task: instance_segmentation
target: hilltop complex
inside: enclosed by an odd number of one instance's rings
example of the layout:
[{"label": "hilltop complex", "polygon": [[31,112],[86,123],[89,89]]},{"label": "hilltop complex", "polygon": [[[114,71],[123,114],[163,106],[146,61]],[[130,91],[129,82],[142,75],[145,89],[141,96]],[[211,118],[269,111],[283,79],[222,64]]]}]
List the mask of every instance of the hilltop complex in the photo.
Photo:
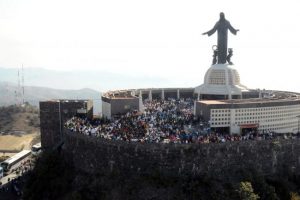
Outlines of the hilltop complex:
[{"label": "hilltop complex", "polygon": [[[213,45],[213,59],[212,64],[205,74],[203,84],[196,87],[184,88],[148,88],[108,91],[102,94],[102,117],[111,121],[110,123],[102,124],[94,130],[89,123],[89,131],[98,132],[94,135],[101,135],[105,138],[116,138],[107,135],[115,134],[114,126],[118,128],[117,132],[123,129],[128,130],[126,123],[136,126],[141,123],[145,125],[139,130],[135,129],[130,129],[132,133],[126,135],[125,139],[142,140],[149,137],[153,134],[158,135],[161,141],[166,141],[162,138],[169,139],[174,136],[178,141],[182,134],[200,135],[208,131],[220,134],[241,135],[249,133],[255,133],[259,134],[270,133],[295,133],[299,132],[300,120],[300,101],[299,94],[291,92],[251,89],[242,84],[240,76],[231,59],[233,52],[233,48],[227,48],[227,33],[229,29],[231,33],[235,34],[239,31],[234,29],[221,12],[219,20],[213,29],[203,34],[209,36],[218,31],[218,45]],[[76,115],[87,116],[92,120],[92,105],[91,101],[77,101],[59,100],[57,101],[48,101],[40,102],[41,120],[42,144],[44,143],[44,147],[63,139],[63,134],[64,124],[72,117]],[[137,121],[133,116],[136,114],[140,116]],[[122,125],[120,120],[128,120]],[[72,130],[78,131],[78,126],[76,130],[73,126]],[[124,139],[123,132],[120,137]],[[161,137],[161,135],[166,135],[169,137]],[[185,103],[188,107],[180,104]],[[136,131],[143,133],[136,134]],[[58,136],[54,133],[58,131]],[[175,117],[176,113],[180,116]],[[183,117],[186,121],[182,122]],[[74,121],[71,123],[76,126]],[[177,133],[173,128],[176,127]],[[167,109],[174,109],[169,111]],[[155,125],[157,129],[153,128]]]},{"label": "hilltop complex", "polygon": [[[300,158],[299,128],[300,124],[300,95],[292,92],[251,89],[242,84],[240,76],[231,59],[233,50],[227,47],[227,31],[235,34],[239,31],[234,29],[221,12],[220,19],[213,29],[203,34],[209,36],[218,31],[218,45],[213,46],[213,60],[204,77],[203,84],[196,87],[182,88],[146,88],[109,91],[102,94],[102,116],[93,116],[93,103],[89,100],[52,100],[40,102],[40,122],[42,147],[46,151],[59,153],[67,164],[74,172],[73,178],[64,183],[72,183],[72,189],[77,192],[69,197],[76,197],[80,194],[84,194],[93,199],[128,199],[241,199],[237,186],[246,180],[253,183],[254,189],[260,192],[261,199],[279,199],[268,195],[285,193],[289,196],[290,192],[299,187]],[[289,186],[288,192],[283,192],[284,185],[278,183],[284,181],[291,180],[296,187]],[[284,196],[282,199],[292,199]]]},{"label": "hilltop complex", "polygon": [[210,123],[210,127],[214,129],[222,129],[225,133],[236,134],[240,134],[248,129],[255,129],[262,133],[267,132],[286,133],[291,132],[295,133],[299,131],[300,103],[299,93],[279,91],[271,91],[255,89],[250,89],[240,83],[240,77],[237,70],[232,65],[226,64],[214,64],[208,69],[205,75],[203,84],[194,88],[157,88],[135,89],[110,91],[102,95],[102,111],[104,117],[111,118],[118,115],[123,114],[131,110],[138,110],[142,112],[144,108],[143,101],[148,100],[194,99],[194,113],[196,117],[200,117]]}]

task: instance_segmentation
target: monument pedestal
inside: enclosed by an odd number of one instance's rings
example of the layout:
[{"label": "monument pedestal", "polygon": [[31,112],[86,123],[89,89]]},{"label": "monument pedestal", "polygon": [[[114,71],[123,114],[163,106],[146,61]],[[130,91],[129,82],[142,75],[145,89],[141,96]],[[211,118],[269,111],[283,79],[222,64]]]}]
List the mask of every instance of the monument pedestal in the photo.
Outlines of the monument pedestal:
[{"label": "monument pedestal", "polygon": [[203,84],[195,88],[195,93],[198,94],[199,98],[204,100],[215,99],[213,100],[220,99],[242,99],[242,92],[250,91],[245,86],[240,83],[240,77],[237,70],[232,65],[226,64],[215,64],[210,67],[207,71],[205,75],[204,82]]}]

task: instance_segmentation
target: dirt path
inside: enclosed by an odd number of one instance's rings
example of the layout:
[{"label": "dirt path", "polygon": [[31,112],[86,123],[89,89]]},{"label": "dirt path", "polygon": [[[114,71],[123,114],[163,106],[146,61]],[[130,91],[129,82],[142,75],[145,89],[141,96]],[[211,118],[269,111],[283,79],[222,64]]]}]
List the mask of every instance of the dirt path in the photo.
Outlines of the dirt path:
[{"label": "dirt path", "polygon": [[15,150],[30,149],[32,140],[38,136],[38,132],[33,132],[35,133],[20,135],[21,136],[15,135],[0,135],[0,151],[3,150]]}]

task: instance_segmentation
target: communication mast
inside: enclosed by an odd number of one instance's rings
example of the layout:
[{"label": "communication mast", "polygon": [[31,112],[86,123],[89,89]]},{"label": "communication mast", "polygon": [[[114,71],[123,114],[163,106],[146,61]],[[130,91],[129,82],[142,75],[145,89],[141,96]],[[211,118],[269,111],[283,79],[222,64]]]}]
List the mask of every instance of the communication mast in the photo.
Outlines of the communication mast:
[{"label": "communication mast", "polygon": [[22,104],[26,103],[25,102],[25,97],[24,84],[24,72],[23,63],[22,65]]},{"label": "communication mast", "polygon": [[20,101],[19,102],[20,92],[20,71],[18,68],[17,86],[17,87],[15,91],[15,104],[18,105]]},{"label": "communication mast", "polygon": [[25,102],[25,94],[24,77],[24,68],[22,63],[22,65],[21,72],[19,68],[18,70],[18,74],[17,87],[15,91],[14,90],[15,99],[15,103],[19,105],[20,104],[24,104]]}]

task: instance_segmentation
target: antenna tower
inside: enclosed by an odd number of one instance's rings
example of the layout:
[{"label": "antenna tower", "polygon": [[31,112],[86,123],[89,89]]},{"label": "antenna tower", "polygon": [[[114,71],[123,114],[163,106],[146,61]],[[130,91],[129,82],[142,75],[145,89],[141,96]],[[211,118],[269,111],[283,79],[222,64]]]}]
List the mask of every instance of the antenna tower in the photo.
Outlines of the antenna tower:
[{"label": "antenna tower", "polygon": [[24,84],[24,68],[22,63],[22,104],[26,103],[25,102],[25,97]]}]

